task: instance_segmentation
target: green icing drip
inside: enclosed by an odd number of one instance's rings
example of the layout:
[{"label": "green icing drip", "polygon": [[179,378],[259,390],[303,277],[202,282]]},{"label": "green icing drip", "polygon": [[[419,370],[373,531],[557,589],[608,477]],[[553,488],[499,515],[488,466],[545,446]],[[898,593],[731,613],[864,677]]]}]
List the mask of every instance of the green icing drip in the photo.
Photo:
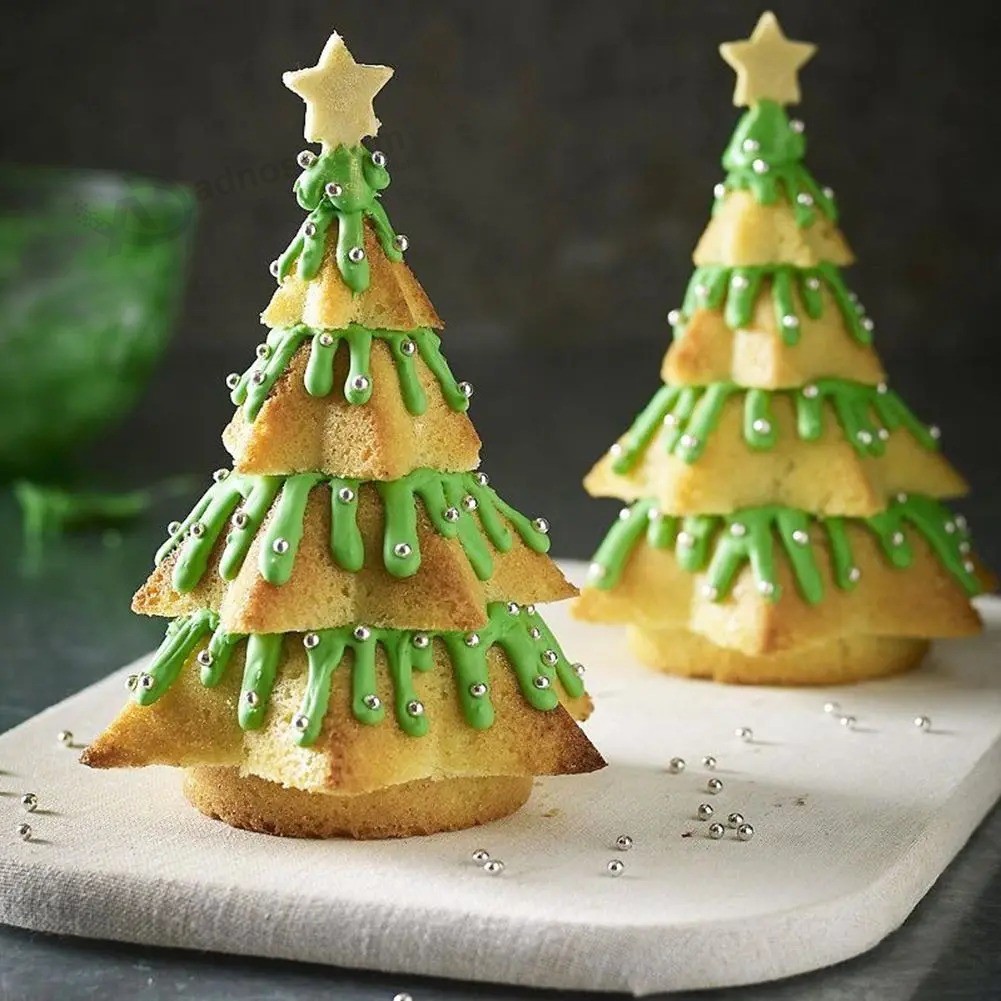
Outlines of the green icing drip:
[{"label": "green icing drip", "polygon": [[[302,747],[316,743],[329,707],[332,675],[351,653],[351,713],[367,726],[381,723],[387,713],[378,695],[377,646],[384,650],[393,694],[393,711],[399,727],[411,737],[423,736],[429,730],[429,719],[413,685],[413,670],[426,671],[434,667],[434,642],[440,641],[451,660],[460,706],[468,726],[480,730],[490,728],[496,715],[491,699],[487,656],[494,644],[507,656],[524,698],[535,710],[550,711],[558,707],[557,682],[571,699],[584,695],[580,666],[569,662],[534,606],[499,602],[487,606],[488,624],[476,632],[398,630],[364,626],[346,626],[307,633],[300,638],[307,652],[308,678],[300,708],[291,721],[295,740]],[[245,666],[238,712],[239,725],[245,730],[263,727],[285,640],[298,634],[229,634],[220,629],[215,613],[201,612],[173,621],[149,668],[129,682],[140,705],[151,705],[167,691],[192,653],[202,644],[197,660],[203,685],[219,685],[235,647],[246,640]]]},{"label": "green icing drip", "polygon": [[876,537],[889,562],[896,568],[910,567],[914,555],[904,529],[913,529],[923,536],[941,563],[971,597],[982,590],[969,554],[970,544],[964,520],[953,517],[941,503],[927,496],[899,494],[881,513],[866,519],[818,518],[800,510],[774,505],[743,509],[727,515],[668,516],[659,512],[653,500],[642,500],[623,510],[594,556],[588,583],[602,590],[616,586],[635,547],[645,536],[648,546],[674,549],[679,566],[689,572],[705,572],[704,594],[714,600],[726,597],[743,565],[749,562],[759,591],[772,602],[780,597],[775,560],[775,538],[779,540],[791,566],[801,596],[813,605],[823,598],[822,576],[814,546],[818,532],[826,532],[832,558],[834,582],[840,589],[851,589],[859,579],[846,529],[847,520],[867,527]]},{"label": "green icing drip", "polygon": [[735,330],[748,327],[752,321],[759,293],[765,280],[772,279],[772,302],[776,324],[786,345],[793,346],[799,342],[802,318],[796,306],[792,290],[798,291],[806,316],[817,320],[822,314],[821,286],[825,284],[835,300],[851,336],[862,345],[871,345],[873,324],[855,294],[849,291],[835,265],[825,262],[816,267],[804,268],[782,264],[743,266],[707,265],[696,268],[689,282],[675,328],[676,333],[683,333],[684,324],[699,308],[722,309],[726,325]]},{"label": "green icing drip", "polygon": [[634,469],[655,438],[658,430],[663,427],[663,445],[667,452],[691,464],[703,454],[708,438],[716,429],[727,401],[736,394],[744,395],[743,435],[749,448],[765,451],[775,446],[778,438],[772,407],[775,396],[785,396],[794,402],[798,437],[810,442],[821,437],[825,414],[832,410],[849,443],[865,458],[883,455],[886,441],[894,430],[906,429],[927,449],[938,449],[937,431],[921,423],[898,395],[884,384],[872,385],[830,377],[796,389],[776,390],[746,389],[725,381],[702,387],[662,386],[612,451],[612,470],[621,476]]},{"label": "green icing drip", "polygon": [[333,391],[334,361],[341,343],[346,343],[349,353],[349,371],[343,387],[344,398],[351,404],[364,404],[370,399],[373,386],[370,363],[372,339],[384,341],[388,345],[396,367],[402,401],[409,413],[419,417],[427,411],[427,399],[416,370],[415,356],[419,355],[439,383],[443,399],[453,411],[462,412],[468,409],[470,400],[452,374],[440,348],[440,339],[434,331],[425,328],[403,331],[366,328],[357,324],[350,324],[345,328],[318,330],[302,325],[271,330],[264,344],[258,346],[258,360],[241,375],[231,376],[231,399],[235,406],[242,406],[247,420],[254,420],[280,377],[285,373],[293,356],[306,341],[310,339],[310,351],[304,376],[304,387],[312,397],[325,397]]},{"label": "green icing drip", "polygon": [[793,207],[797,224],[803,228],[815,222],[817,210],[833,222],[838,218],[833,192],[819,186],[802,162],[806,148],[801,122],[791,123],[781,105],[769,100],[763,100],[754,105],[742,116],[724,153],[722,162],[727,174],[714,206],[714,212],[727,190],[749,190],[760,204],[773,205],[783,193]]},{"label": "green icing drip", "polygon": [[371,223],[384,252],[391,261],[400,262],[405,240],[397,237],[379,200],[380,194],[390,183],[388,171],[374,159],[374,154],[361,144],[351,147],[341,144],[315,158],[301,173],[294,186],[297,201],[309,214],[290,244],[277,261],[277,278],[280,284],[296,267],[300,279],[311,280],[318,272],[325,253],[327,234],[332,222],[337,219],[336,262],[344,283],[356,294],[369,287],[370,271],[364,248],[364,223],[366,219]]},{"label": "green icing drip", "polygon": [[[331,491],[331,554],[341,569],[356,573],[364,565],[364,546],[357,519],[359,481],[312,472],[286,476],[253,476],[219,470],[214,482],[155,555],[158,564],[176,548],[180,549],[172,570],[173,587],[180,592],[192,591],[204,575],[211,555],[228,523],[220,564],[220,576],[231,581],[241,569],[253,538],[270,513],[259,551],[259,573],[270,584],[283,585],[290,578],[302,534],[306,505],[311,491],[322,484]],[[421,563],[417,526],[417,502],[422,503],[434,529],[444,537],[458,540],[478,578],[485,581],[493,575],[493,551],[508,552],[513,545],[512,527],[530,549],[541,554],[549,551],[548,526],[542,519],[530,520],[500,498],[484,473],[460,472],[451,474],[423,467],[393,481],[372,481],[383,501],[385,517],[383,563],[393,577],[409,577],[416,573]]]}]

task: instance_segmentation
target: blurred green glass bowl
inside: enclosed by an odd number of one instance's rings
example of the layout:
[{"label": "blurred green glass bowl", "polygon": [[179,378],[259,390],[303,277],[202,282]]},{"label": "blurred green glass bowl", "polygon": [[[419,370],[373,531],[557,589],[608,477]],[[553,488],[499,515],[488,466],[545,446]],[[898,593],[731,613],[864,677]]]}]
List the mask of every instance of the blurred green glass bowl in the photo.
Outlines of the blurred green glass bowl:
[{"label": "blurred green glass bowl", "polygon": [[0,477],[58,472],[80,446],[90,441],[131,410],[168,341],[183,288],[197,205],[190,189],[112,174],[61,169],[0,166]]}]

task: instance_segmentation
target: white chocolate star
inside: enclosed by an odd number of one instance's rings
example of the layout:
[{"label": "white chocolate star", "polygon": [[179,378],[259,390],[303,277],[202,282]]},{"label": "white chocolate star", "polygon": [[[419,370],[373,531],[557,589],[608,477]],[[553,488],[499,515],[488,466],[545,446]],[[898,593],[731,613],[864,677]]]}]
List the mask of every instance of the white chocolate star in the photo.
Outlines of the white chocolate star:
[{"label": "white chocolate star", "polygon": [[800,101],[798,70],[815,54],[816,46],[809,43],[791,41],[785,36],[775,15],[770,11],[762,14],[750,38],[721,44],[719,50],[722,57],[737,72],[737,80],[733,101],[736,106],[750,106],[762,100],[771,100],[783,105],[795,104]]},{"label": "white chocolate star", "polygon": [[395,71],[387,66],[357,64],[339,35],[335,32],[329,38],[316,65],[300,70],[284,72],[282,80],[284,84],[303,99],[306,105],[304,135],[307,141],[323,143],[326,147],[334,147],[340,144],[355,145],[363,138],[377,134],[380,123],[373,110],[372,101]]}]

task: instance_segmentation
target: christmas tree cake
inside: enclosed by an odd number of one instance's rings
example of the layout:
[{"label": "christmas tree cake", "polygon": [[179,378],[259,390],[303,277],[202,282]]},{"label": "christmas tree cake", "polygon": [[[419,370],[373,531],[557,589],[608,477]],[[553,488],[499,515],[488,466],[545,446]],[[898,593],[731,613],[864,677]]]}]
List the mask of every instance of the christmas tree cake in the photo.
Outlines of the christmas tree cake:
[{"label": "christmas tree cake", "polygon": [[747,107],[723,156],[725,179],[716,186],[711,220],[694,252],[695,268],[681,307],[669,316],[674,337],[663,363],[661,389],[584,481],[590,494],[629,502],[596,552],[575,614],[593,622],[626,623],[633,653],[652,667],[673,673],[748,683],[833,683],[887,674],[917,665],[934,637],[963,636],[981,629],[970,599],[992,583],[973,555],[965,522],[943,503],[966,492],[966,484],[941,455],[938,430],[922,423],[890,386],[873,345],[873,324],[840,271],[854,260],[837,223],[836,197],[804,167],[804,123],[787,117],[785,106],[799,102],[798,69],[812,56],[815,46],[786,39],[773,14],[764,14],[749,40],[724,44],[720,53],[738,72],[734,104]]},{"label": "christmas tree cake", "polygon": [[295,196],[308,216],[272,269],[279,286],[261,317],[270,332],[247,371],[227,379],[237,411],[222,437],[232,458],[184,520],[171,525],[152,574],[133,599],[134,611],[171,618],[164,641],[144,670],[130,679],[131,702],[82,755],[93,768],[165,764],[185,769],[185,795],[199,810],[237,826],[290,836],[400,836],[461,828],[510,814],[527,800],[536,775],[588,772],[605,764],[576,723],[591,711],[578,664],[569,663],[535,606],[576,594],[547,556],[549,523],[521,515],[497,494],[478,466],[480,442],[466,412],[472,387],[455,380],[440,349],[441,319],[403,259],[408,239],[395,232],[379,197],[390,181],[385,155],[361,143],[379,130],[371,102],[393,70],[357,64],[337,34],[328,40],[317,66],[285,74],[285,84],[307,102],[305,137],[322,148],[300,154]]}]

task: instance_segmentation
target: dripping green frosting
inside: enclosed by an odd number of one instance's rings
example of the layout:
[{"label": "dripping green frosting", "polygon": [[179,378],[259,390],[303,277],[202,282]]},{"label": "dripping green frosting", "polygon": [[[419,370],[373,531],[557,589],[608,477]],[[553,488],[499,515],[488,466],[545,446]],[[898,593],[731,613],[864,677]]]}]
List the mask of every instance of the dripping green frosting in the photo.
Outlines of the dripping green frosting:
[{"label": "dripping green frosting", "polygon": [[682,328],[698,309],[722,309],[725,324],[734,331],[751,325],[762,284],[769,279],[775,321],[785,344],[792,346],[799,343],[802,319],[793,292],[797,291],[806,316],[815,320],[821,318],[823,307],[821,289],[825,284],[834,299],[851,336],[862,345],[871,345],[873,324],[855,294],[848,290],[835,264],[824,263],[812,268],[801,268],[790,265],[769,265],[741,266],[707,265],[696,268],[689,282],[675,328]]},{"label": "dripping green frosting", "polygon": [[726,381],[703,386],[663,385],[613,450],[612,470],[623,475],[634,469],[661,427],[664,431],[662,441],[667,452],[691,464],[702,455],[710,436],[716,428],[727,402],[735,395],[743,394],[743,435],[748,447],[757,450],[771,449],[778,441],[772,403],[775,397],[787,397],[795,406],[797,433],[802,440],[813,441],[821,437],[828,402],[849,443],[864,457],[882,456],[890,433],[903,427],[928,449],[938,448],[937,430],[921,423],[898,395],[883,383],[872,385],[829,377],[796,389],[777,390],[747,389]]},{"label": "dripping green frosting", "polygon": [[366,219],[370,222],[386,256],[394,262],[401,260],[406,241],[395,234],[379,198],[391,181],[382,154],[374,154],[361,144],[350,147],[341,144],[311,159],[294,184],[298,204],[310,213],[288,247],[279,258],[274,269],[279,283],[296,269],[300,279],[309,280],[317,275],[326,249],[327,234],[333,220],[337,219],[336,263],[345,284],[356,294],[368,288],[370,278],[369,265],[365,251],[364,227]]},{"label": "dripping green frosting", "polygon": [[312,489],[322,486],[328,488],[331,508],[331,554],[336,564],[348,572],[357,572],[364,564],[364,545],[357,518],[359,488],[368,482],[378,491],[384,508],[383,562],[389,574],[401,578],[413,576],[422,564],[418,536],[418,501],[422,504],[434,529],[445,538],[457,539],[479,580],[488,580],[494,572],[493,551],[509,552],[514,544],[513,529],[535,553],[549,550],[548,524],[542,519],[530,520],[500,498],[483,472],[445,472],[420,468],[395,481],[367,481],[309,473],[281,476],[254,476],[219,470],[214,482],[183,521],[170,526],[170,536],[155,556],[158,564],[177,548],[178,553],[172,569],[172,586],[181,593],[191,591],[203,577],[216,544],[225,533],[218,570],[223,580],[232,581],[241,569],[256,533],[262,532],[258,568],[265,581],[280,586],[289,580],[302,536],[306,506]]},{"label": "dripping green frosting", "polygon": [[400,728],[411,737],[423,736],[429,729],[429,718],[413,684],[413,671],[429,671],[434,665],[434,643],[442,644],[452,665],[458,700],[468,726],[478,730],[490,728],[496,714],[490,698],[488,652],[495,645],[505,654],[523,696],[533,709],[550,712],[560,704],[554,684],[558,683],[570,699],[583,696],[582,666],[570,663],[533,605],[497,602],[487,606],[488,625],[477,632],[425,632],[354,625],[300,634],[230,634],[221,629],[216,613],[202,611],[173,621],[147,670],[128,679],[139,705],[153,705],[171,686],[196,649],[201,683],[209,688],[220,684],[236,646],[245,643],[245,662],[238,711],[239,726],[245,730],[261,729],[266,720],[269,701],[280,666],[285,642],[303,644],[308,660],[307,685],[301,704],[290,725],[295,743],[309,747],[318,739],[329,708],[332,674],[351,656],[351,713],[360,722],[371,726],[383,721],[387,711],[378,694],[377,647],[384,651],[393,697],[392,711]]},{"label": "dripping green frosting", "polygon": [[823,597],[823,579],[815,546],[825,533],[834,580],[839,589],[850,590],[861,576],[853,558],[846,526],[849,522],[866,526],[876,537],[887,560],[896,568],[906,568],[913,562],[913,550],[907,538],[909,530],[921,534],[944,567],[971,596],[982,591],[970,554],[970,543],[965,520],[927,496],[899,494],[884,511],[870,518],[814,517],[804,511],[775,505],[741,509],[729,515],[668,516],[660,513],[653,500],[642,500],[623,510],[594,555],[588,584],[601,590],[615,587],[634,549],[644,538],[649,546],[674,549],[679,567],[690,573],[705,572],[704,593],[714,601],[727,597],[739,572],[749,562],[758,590],[773,602],[781,596],[776,571],[776,540],[788,559],[801,596],[813,605]]},{"label": "dripping green frosting", "polygon": [[790,122],[783,107],[774,101],[762,100],[750,108],[741,118],[723,156],[723,166],[727,172],[725,180],[716,190],[715,212],[728,190],[748,190],[760,204],[773,205],[783,193],[793,207],[797,224],[802,227],[812,225],[818,212],[836,222],[837,212],[833,191],[820,187],[802,162],[806,148],[802,122]]},{"label": "dripping green frosting", "polygon": [[235,406],[242,406],[247,420],[255,419],[276,382],[287,369],[294,355],[306,341],[310,341],[309,357],[304,375],[304,386],[310,395],[323,398],[333,391],[335,357],[341,344],[346,344],[349,354],[349,369],[343,388],[344,398],[351,404],[364,404],[370,399],[373,387],[370,365],[372,339],[381,340],[388,345],[396,368],[402,400],[409,413],[418,416],[426,412],[428,402],[416,368],[415,358],[419,356],[437,380],[445,403],[456,412],[467,411],[469,404],[469,384],[457,383],[440,349],[440,337],[431,329],[419,328],[407,332],[381,329],[370,329],[357,324],[351,324],[344,328],[319,330],[303,325],[271,330],[264,344],[257,346],[258,360],[241,375],[230,376],[231,398]]}]

